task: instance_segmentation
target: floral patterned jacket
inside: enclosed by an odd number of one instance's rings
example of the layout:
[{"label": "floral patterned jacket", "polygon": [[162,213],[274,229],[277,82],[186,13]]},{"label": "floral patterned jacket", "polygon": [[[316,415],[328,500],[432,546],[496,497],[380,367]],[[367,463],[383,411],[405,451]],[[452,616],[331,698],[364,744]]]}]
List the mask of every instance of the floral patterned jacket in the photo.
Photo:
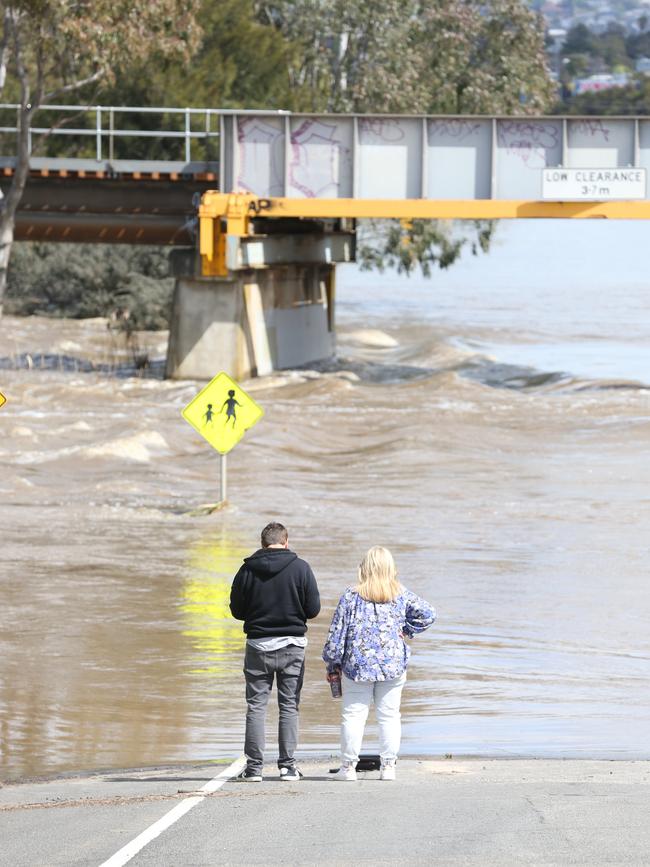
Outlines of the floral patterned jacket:
[{"label": "floral patterned jacket", "polygon": [[353,681],[382,681],[399,677],[407,667],[411,652],[405,639],[425,630],[435,621],[436,611],[426,602],[405,588],[392,602],[376,603],[365,600],[353,589],[349,587],[341,597],[334,613],[322,655],[329,673],[340,667],[344,675]]}]

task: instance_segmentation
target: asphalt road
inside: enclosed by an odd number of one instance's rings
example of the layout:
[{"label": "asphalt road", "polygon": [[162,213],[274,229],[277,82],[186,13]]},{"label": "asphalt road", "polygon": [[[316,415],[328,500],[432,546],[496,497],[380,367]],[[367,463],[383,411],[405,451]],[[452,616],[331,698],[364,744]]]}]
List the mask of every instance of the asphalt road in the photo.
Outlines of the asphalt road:
[{"label": "asphalt road", "polygon": [[4,785],[0,790],[0,864],[9,867],[63,865],[101,865],[175,808],[188,811],[137,852],[129,865],[373,864],[508,865],[646,865],[650,863],[650,762],[546,760],[430,760],[402,759],[395,782],[379,781],[377,772],[362,773],[357,783],[334,782],[327,772],[333,761],[303,763],[304,780],[293,783],[279,782],[275,768],[267,765],[265,781],[259,784],[220,780],[214,793],[200,792],[226,766],[216,764],[133,770]]}]

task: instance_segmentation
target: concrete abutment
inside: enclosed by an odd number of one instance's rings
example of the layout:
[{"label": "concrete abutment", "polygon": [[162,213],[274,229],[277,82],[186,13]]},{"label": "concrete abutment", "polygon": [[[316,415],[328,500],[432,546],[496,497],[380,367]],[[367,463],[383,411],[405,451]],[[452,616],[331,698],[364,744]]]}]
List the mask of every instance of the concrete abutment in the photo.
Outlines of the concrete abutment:
[{"label": "concrete abutment", "polygon": [[291,264],[231,272],[227,278],[203,277],[179,274],[176,279],[166,373],[169,379],[210,379],[223,369],[237,379],[267,374],[276,369],[288,368],[331,357],[335,348],[334,309],[335,264]]},{"label": "concrete abutment", "polygon": [[195,250],[176,250],[172,256],[172,265],[176,278],[166,370],[167,378],[209,380],[222,370],[237,379],[266,375],[274,370],[294,367],[329,358],[335,352],[335,263],[355,261],[355,227],[311,221],[307,224],[291,221],[282,232],[267,226],[267,232],[243,237],[227,236],[225,260],[226,276],[203,276],[201,259]]}]

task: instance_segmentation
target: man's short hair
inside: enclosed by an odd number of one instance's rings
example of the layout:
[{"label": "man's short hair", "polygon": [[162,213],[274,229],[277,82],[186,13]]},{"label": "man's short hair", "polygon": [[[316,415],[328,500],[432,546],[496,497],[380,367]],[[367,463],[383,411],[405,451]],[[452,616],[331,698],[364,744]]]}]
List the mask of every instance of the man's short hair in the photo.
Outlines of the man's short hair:
[{"label": "man's short hair", "polygon": [[271,522],[265,526],[261,533],[261,545],[265,548],[275,544],[279,544],[283,545],[287,542],[288,536],[288,532],[285,526],[277,522]]}]

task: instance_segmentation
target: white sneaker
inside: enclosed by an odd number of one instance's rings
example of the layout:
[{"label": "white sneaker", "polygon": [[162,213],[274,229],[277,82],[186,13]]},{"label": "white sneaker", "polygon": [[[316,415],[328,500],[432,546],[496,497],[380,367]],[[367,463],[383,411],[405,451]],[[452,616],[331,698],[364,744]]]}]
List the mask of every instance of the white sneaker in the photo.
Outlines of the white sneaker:
[{"label": "white sneaker", "polygon": [[357,777],[355,765],[351,763],[343,763],[337,772],[332,775],[332,780],[345,781],[356,781]]},{"label": "white sneaker", "polygon": [[291,768],[283,767],[280,770],[280,779],[283,781],[298,781],[303,778],[302,772],[295,766]]},{"label": "white sneaker", "polygon": [[390,780],[392,781],[396,779],[396,764],[395,760],[387,760],[386,762],[382,762],[380,769],[380,780]]}]

